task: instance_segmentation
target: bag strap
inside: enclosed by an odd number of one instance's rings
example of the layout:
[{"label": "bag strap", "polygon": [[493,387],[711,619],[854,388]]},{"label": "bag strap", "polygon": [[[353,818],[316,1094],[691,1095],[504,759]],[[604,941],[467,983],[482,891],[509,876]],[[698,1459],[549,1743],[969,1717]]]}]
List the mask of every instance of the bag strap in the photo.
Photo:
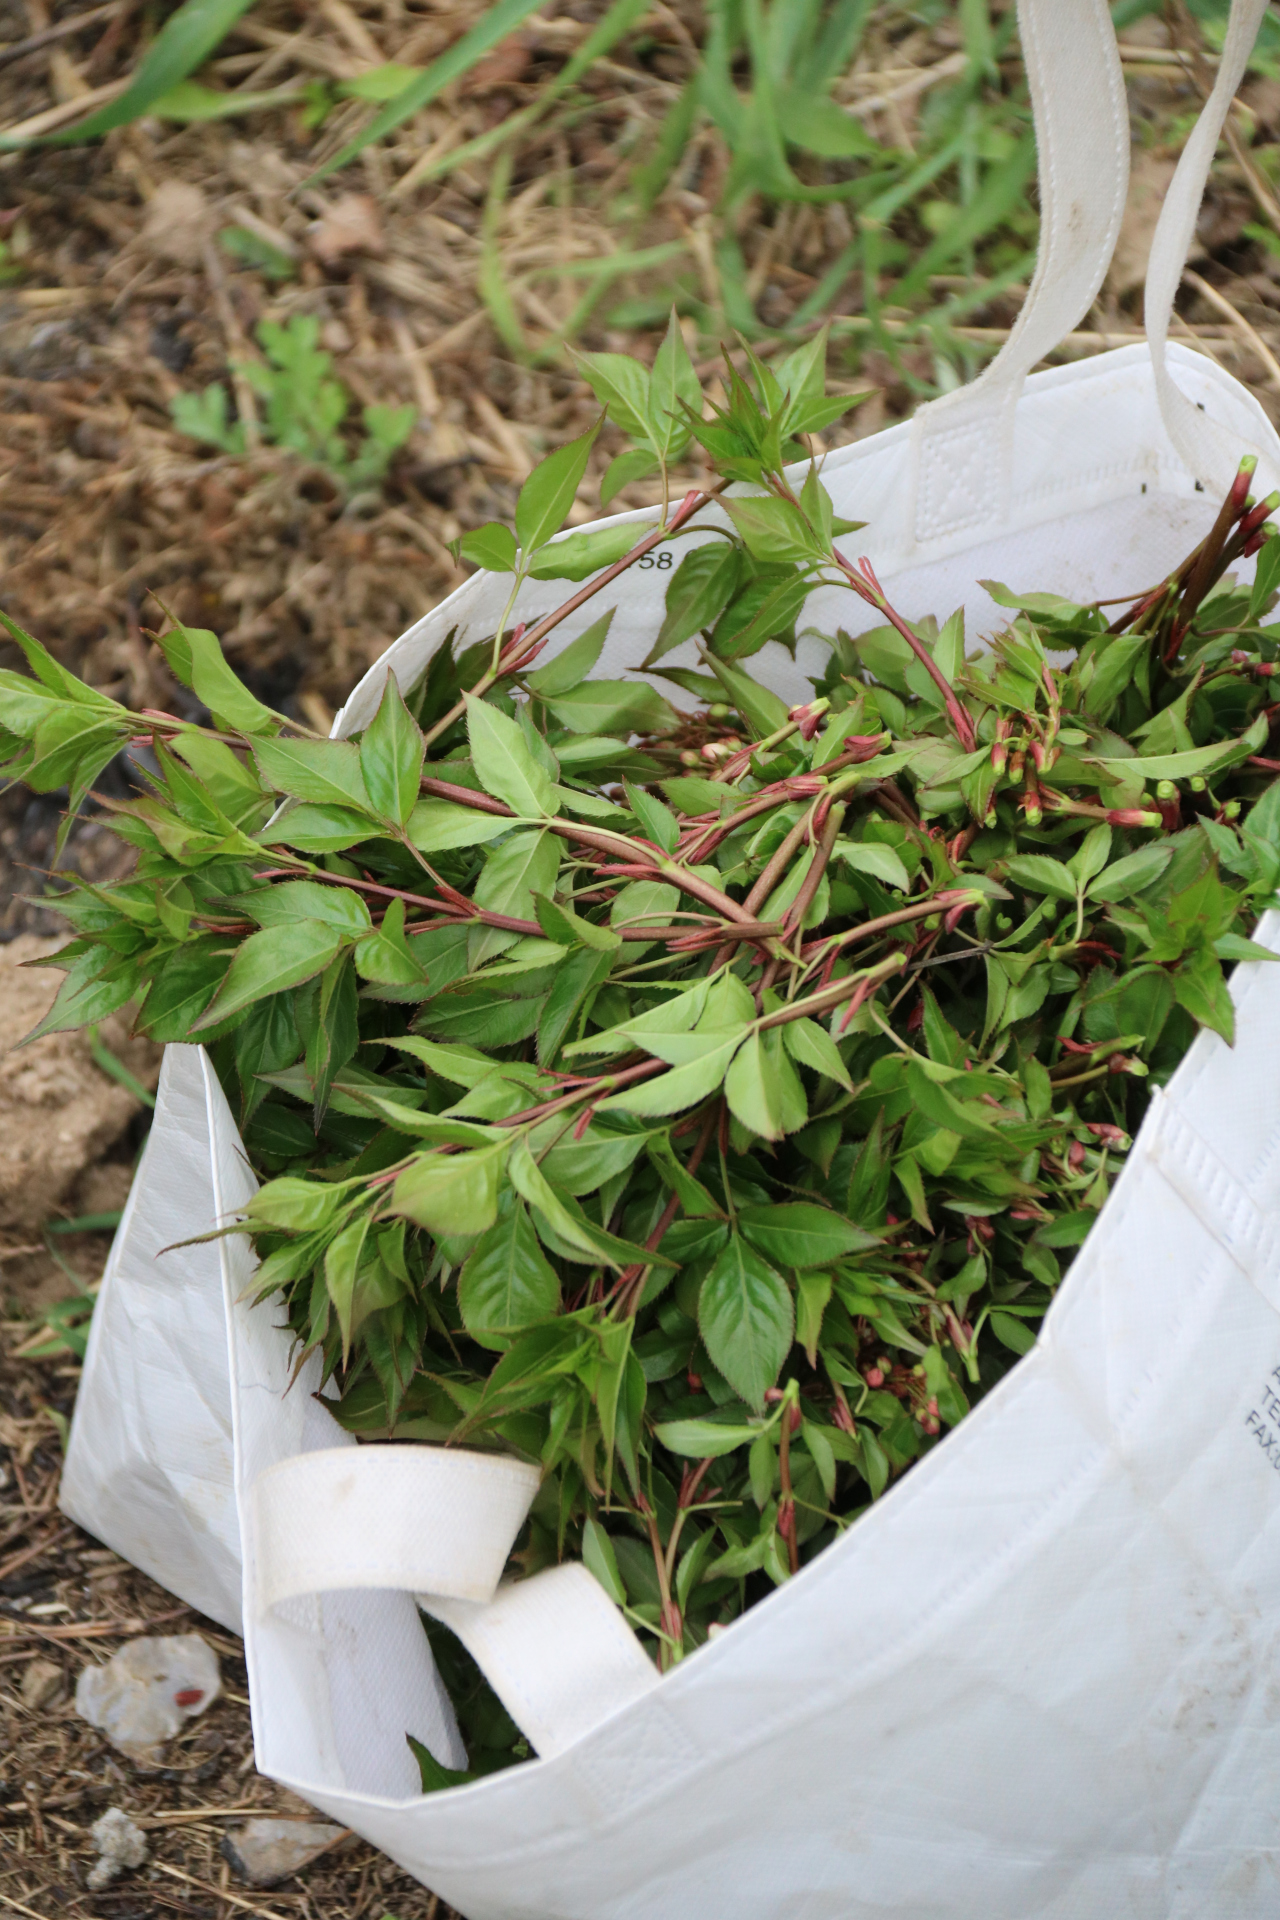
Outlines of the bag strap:
[{"label": "bag strap", "polygon": [[419,1593],[418,1605],[453,1630],[472,1655],[511,1716],[542,1759],[555,1756],[658,1685],[661,1678],[624,1619],[585,1565],[567,1562],[520,1581],[502,1584],[490,1605],[480,1605]]},{"label": "bag strap", "polygon": [[1150,252],[1146,280],[1144,318],[1151,353],[1161,414],[1173,447],[1202,486],[1219,493],[1229,485],[1245,447],[1238,432],[1228,432],[1195,406],[1174,383],[1166,358],[1169,323],[1192,241],[1208,176],[1221,132],[1267,9],[1267,0],[1234,0],[1215,85],[1185,145],[1162,206]]},{"label": "bag strap", "polygon": [[554,1567],[521,1582],[498,1584],[540,1482],[537,1468],[506,1457],[444,1448],[394,1445],[328,1448],[292,1456],[257,1474],[244,1500],[253,1613],[305,1631],[321,1631],[320,1612],[297,1604],[318,1593],[354,1589],[411,1591],[422,1608],[452,1628],[472,1654],[515,1722],[543,1758],[560,1752],[658,1684],[659,1676],[621,1614],[586,1568],[577,1563]]},{"label": "bag strap", "polygon": [[917,542],[938,540],[1005,519],[1011,491],[1014,411],[1026,375],[1088,312],[1110,265],[1127,196],[1130,140],[1128,106],[1114,29],[1106,0],[1018,0],[1019,33],[1033,109],[1038,153],[1041,223],[1037,263],[1029,291],[1005,345],[975,381],[920,408],[914,417],[914,534]]}]

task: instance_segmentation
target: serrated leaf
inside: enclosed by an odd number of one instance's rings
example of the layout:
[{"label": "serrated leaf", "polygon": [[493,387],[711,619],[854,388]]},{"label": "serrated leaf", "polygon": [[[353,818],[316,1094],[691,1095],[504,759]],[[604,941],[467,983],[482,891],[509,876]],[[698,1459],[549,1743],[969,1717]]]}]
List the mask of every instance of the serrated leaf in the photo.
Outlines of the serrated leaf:
[{"label": "serrated leaf", "polygon": [[291,989],[323,972],[336,955],[343,941],[343,934],[333,926],[314,920],[304,920],[268,927],[246,939],[237,950],[221,988],[204,1014],[194,1023],[193,1031],[204,1031],[271,994]]},{"label": "serrated leaf", "polygon": [[725,1078],[725,1095],[734,1116],[753,1132],[769,1140],[777,1140],[805,1125],[808,1115],[807,1101],[800,1078],[784,1047],[780,1030],[772,1029],[765,1032],[752,1032],[732,1061]]},{"label": "serrated leaf", "polygon": [[852,1253],[868,1250],[880,1244],[879,1238],[832,1211],[809,1201],[739,1209],[738,1220],[741,1231],[757,1249],[781,1266],[804,1268],[829,1265]]},{"label": "serrated leaf", "polygon": [[227,663],[216,635],[212,631],[188,628],[179,623],[157,637],[157,643],[176,678],[195,692],[199,700],[221,721],[235,730],[251,734],[274,733],[280,725],[278,716],[256,699]]},{"label": "serrated leaf", "polygon": [[369,910],[360,894],[348,887],[304,880],[281,882],[227,897],[227,905],[247,915],[263,927],[287,927],[302,921],[319,922],[354,940],[369,932],[371,927]]},{"label": "serrated leaf", "polygon": [[680,829],[677,820],[664,803],[653,795],[627,781],[623,784],[628,806],[638,822],[645,837],[667,854],[673,853],[679,840]]},{"label": "serrated leaf", "polygon": [[805,1018],[788,1022],[781,1030],[787,1050],[796,1061],[816,1071],[852,1092],[853,1086],[843,1060],[831,1035],[815,1021]]},{"label": "serrated leaf", "polygon": [[1005,871],[1009,879],[1034,892],[1066,900],[1075,900],[1077,891],[1075,877],[1065,864],[1048,856],[1038,855],[1014,856],[1005,862]]},{"label": "serrated leaf", "polygon": [[505,1140],[489,1146],[453,1153],[437,1151],[420,1155],[398,1176],[391,1195],[391,1210],[412,1220],[435,1235],[472,1235],[486,1231],[495,1221],[502,1168],[512,1144]]},{"label": "serrated leaf", "polygon": [[272,791],[319,804],[353,808],[369,816],[373,811],[361,770],[358,750],[352,742],[260,738],[253,741],[253,752],[264,779]]},{"label": "serrated leaf", "polygon": [[279,820],[261,830],[257,837],[266,846],[284,844],[306,853],[339,852],[375,836],[381,830],[375,821],[345,806],[301,802],[286,809]]},{"label": "serrated leaf", "polygon": [[791,1346],[794,1332],[794,1308],[791,1294],[780,1274],[741,1235],[733,1235],[701,1287],[698,1303],[698,1326],[712,1363],[747,1404],[762,1410],[765,1394],[776,1382]]},{"label": "serrated leaf", "polygon": [[600,1111],[621,1110],[647,1117],[676,1113],[700,1101],[721,1087],[740,1040],[735,1036],[704,1053],[701,1058],[616,1093],[597,1104]]},{"label": "serrated leaf", "polygon": [[410,815],[406,829],[410,842],[425,854],[484,844],[511,830],[514,823],[510,818],[444,799],[426,798],[417,802]]},{"label": "serrated leaf", "polygon": [[419,797],[419,782],[424,756],[423,735],[406,706],[394,674],[389,673],[375,718],[363,733],[359,749],[361,771],[372,806],[380,817],[402,827],[408,822]]},{"label": "serrated leaf", "polygon": [[467,726],[475,771],[486,791],[513,808],[516,814],[526,819],[553,814],[555,781],[536,760],[518,724],[497,708],[466,694]]},{"label": "serrated leaf", "polygon": [[501,1351],[509,1344],[508,1336],[558,1312],[560,1300],[560,1281],[542,1251],[525,1207],[517,1203],[481,1237],[462,1267],[458,1282],[458,1303],[467,1330],[482,1346]]}]

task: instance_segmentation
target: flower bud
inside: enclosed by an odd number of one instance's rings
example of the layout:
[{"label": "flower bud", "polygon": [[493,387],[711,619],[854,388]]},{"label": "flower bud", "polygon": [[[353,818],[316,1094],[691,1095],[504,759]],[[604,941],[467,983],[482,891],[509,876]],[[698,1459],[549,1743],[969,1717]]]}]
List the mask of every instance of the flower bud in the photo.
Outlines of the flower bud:
[{"label": "flower bud", "polygon": [[1157,783],[1156,792],[1158,798],[1162,800],[1171,800],[1178,797],[1178,789],[1175,782],[1169,779],[1162,779]]},{"label": "flower bud", "polygon": [[1108,824],[1115,826],[1157,828],[1163,825],[1163,819],[1160,813],[1137,808],[1109,809],[1106,816]]}]

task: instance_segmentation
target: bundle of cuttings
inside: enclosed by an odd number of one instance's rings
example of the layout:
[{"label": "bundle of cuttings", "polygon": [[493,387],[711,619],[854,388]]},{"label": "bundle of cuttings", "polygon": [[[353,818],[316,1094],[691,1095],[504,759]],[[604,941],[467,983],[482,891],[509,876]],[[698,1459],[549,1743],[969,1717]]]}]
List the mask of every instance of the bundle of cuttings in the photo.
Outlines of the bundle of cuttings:
[{"label": "bundle of cuttings", "polygon": [[[704,451],[709,482],[659,517],[564,534],[594,435],[556,450],[524,484],[514,522],[468,534],[461,551],[529,597],[547,582],[545,616],[436,653],[420,685],[386,688],[360,736],[328,741],[254,697],[209,634],[172,623],[155,640],[189,697],[185,713],[127,712],[6,621],[32,672],[0,674],[3,759],[11,776],[84,805],[107,762],[123,754],[134,797],[100,802],[137,855],[131,878],[104,887],[64,875],[65,979],[43,1031],[89,1023],[131,1003],[142,1033],[208,1047],[263,1185],[236,1230],[254,1236],[262,1311],[288,1319],[300,1357],[321,1354],[327,1404],[357,1436],[501,1451],[540,1464],[543,1482],[514,1559],[521,1574],[581,1556],[665,1668],[833,1542],[1024,1354],[1119,1170],[1152,1088],[1170,1077],[1201,1025],[1233,1038],[1227,967],[1271,955],[1250,936],[1280,877],[1280,759],[1270,758],[1280,627],[1267,627],[1280,549],[1245,462],[1209,534],[1169,578],[1113,608],[986,582],[1007,622],[967,637],[962,616],[910,623],[894,609],[833,507],[802,440],[849,404],[823,398],[821,341],[773,367],[728,368],[725,405],[706,409],[674,326],[651,372],[617,355],[587,356],[583,367],[606,411],[636,442],[623,477]],[[593,679],[608,615],[547,658],[555,629],[619,574],[670,575],[644,678]],[[787,711],[747,664],[767,644],[790,645],[815,588],[842,614],[811,701]],[[528,1751],[457,1648],[435,1631],[480,1772]],[[1253,583],[1237,584],[1231,565],[1257,556]],[[667,661],[692,642],[696,668]]]}]

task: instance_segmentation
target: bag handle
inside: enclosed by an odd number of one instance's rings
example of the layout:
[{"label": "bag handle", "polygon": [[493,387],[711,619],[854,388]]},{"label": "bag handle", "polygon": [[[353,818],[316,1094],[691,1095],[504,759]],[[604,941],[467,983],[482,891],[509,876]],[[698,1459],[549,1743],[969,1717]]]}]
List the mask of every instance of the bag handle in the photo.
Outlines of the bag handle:
[{"label": "bag handle", "polygon": [[1130,136],[1127,100],[1114,29],[1106,0],[1018,0],[1018,23],[1036,130],[1041,206],[1040,244],[1031,286],[1010,335],[993,361],[970,383],[920,408],[913,419],[915,541],[939,540],[1005,518],[1011,493],[1014,409],[1027,374],[1088,312],[1110,265],[1127,196]]},{"label": "bag handle", "polygon": [[1238,432],[1228,432],[1192,403],[1175,383],[1167,363],[1168,328],[1218,141],[1267,9],[1267,0],[1233,0],[1228,29],[1213,89],[1185,145],[1162,206],[1148,260],[1144,313],[1161,415],[1174,448],[1201,485],[1220,492],[1227,489],[1243,451],[1249,451]]},{"label": "bag handle", "polygon": [[588,1570],[578,1562],[554,1567],[519,1582],[498,1583],[541,1480],[537,1468],[507,1457],[445,1448],[393,1445],[328,1448],[292,1456],[257,1474],[243,1502],[252,1612],[304,1630],[321,1631],[320,1615],[296,1604],[318,1593],[353,1589],[406,1591],[458,1635],[541,1758],[558,1754],[658,1684],[659,1675],[620,1613]]}]

